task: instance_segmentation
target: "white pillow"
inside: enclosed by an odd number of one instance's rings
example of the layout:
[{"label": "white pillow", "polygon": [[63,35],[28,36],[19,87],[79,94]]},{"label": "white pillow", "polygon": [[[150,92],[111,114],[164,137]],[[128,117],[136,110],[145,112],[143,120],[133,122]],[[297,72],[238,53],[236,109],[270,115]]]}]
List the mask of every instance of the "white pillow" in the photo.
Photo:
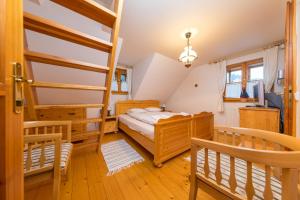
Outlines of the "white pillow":
[{"label": "white pillow", "polygon": [[141,113],[146,112],[146,110],[141,108],[132,108],[128,110],[127,113]]},{"label": "white pillow", "polygon": [[160,112],[161,110],[161,108],[153,107],[152,107],[145,108],[146,111],[151,112]]}]

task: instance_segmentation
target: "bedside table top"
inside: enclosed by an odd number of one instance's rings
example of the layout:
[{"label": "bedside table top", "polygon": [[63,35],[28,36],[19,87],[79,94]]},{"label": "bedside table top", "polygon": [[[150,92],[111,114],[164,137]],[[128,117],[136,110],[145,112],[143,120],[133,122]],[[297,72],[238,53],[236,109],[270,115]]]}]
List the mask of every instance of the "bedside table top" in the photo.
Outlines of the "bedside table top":
[{"label": "bedside table top", "polygon": [[116,116],[114,115],[110,116],[107,116],[106,119],[116,119]]}]

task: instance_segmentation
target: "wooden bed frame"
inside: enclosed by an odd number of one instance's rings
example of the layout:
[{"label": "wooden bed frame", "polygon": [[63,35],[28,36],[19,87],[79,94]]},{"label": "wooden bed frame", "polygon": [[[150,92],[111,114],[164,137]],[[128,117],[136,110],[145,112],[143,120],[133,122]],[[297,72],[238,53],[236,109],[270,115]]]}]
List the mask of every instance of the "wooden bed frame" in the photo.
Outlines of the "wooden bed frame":
[{"label": "wooden bed frame", "polygon": [[[214,136],[213,140],[208,140],[192,138],[191,163],[191,182],[189,200],[196,200],[199,182],[203,182],[213,187],[227,196],[236,200],[252,199],[255,194],[252,172],[254,166],[262,169],[265,179],[265,184],[263,192],[263,198],[267,200],[273,199],[274,195],[271,188],[271,175],[281,181],[281,200],[292,200],[300,199],[299,171],[300,167],[300,140],[293,137],[274,132],[254,129],[240,128],[216,127],[214,132]],[[247,163],[246,168],[246,183],[243,189],[246,193],[245,196],[240,194],[236,191],[238,177],[236,172],[238,167],[235,163],[235,159],[239,159],[243,160]],[[224,178],[223,180],[224,173],[221,169],[221,154],[227,154],[230,158],[230,173],[228,181],[229,187],[225,187]],[[204,175],[198,172],[199,168],[197,158],[197,152],[204,147]],[[216,152],[216,169],[210,172],[208,150]],[[211,173],[215,175],[216,179],[212,179]]]},{"label": "wooden bed frame", "polygon": [[[125,124],[121,122],[118,123],[119,128],[127,134],[151,153],[154,157],[154,166],[161,167],[163,162],[178,155],[186,150],[190,149],[191,145],[191,137],[196,137],[206,139],[212,138],[213,134],[214,118],[212,113],[202,112],[204,113],[197,114],[193,116],[189,115],[187,116],[177,115],[167,119],[162,119],[158,121],[155,125],[154,141],[150,139],[142,134],[136,131],[131,129]],[[160,102],[155,100],[143,100],[139,101],[131,100],[126,101],[116,102],[116,115],[118,116],[127,112],[128,109],[133,108],[160,107]]]}]

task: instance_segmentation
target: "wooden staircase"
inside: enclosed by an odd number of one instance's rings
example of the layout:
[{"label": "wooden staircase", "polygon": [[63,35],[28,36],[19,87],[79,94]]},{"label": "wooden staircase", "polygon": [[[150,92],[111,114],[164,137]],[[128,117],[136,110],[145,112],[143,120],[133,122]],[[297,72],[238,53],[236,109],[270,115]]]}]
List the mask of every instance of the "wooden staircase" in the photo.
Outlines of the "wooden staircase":
[{"label": "wooden staircase", "polygon": [[[37,120],[37,116],[36,111],[42,109],[69,108],[101,108],[101,113],[100,118],[93,118],[73,121],[73,124],[78,124],[99,123],[99,131],[92,131],[82,134],[79,139],[82,138],[87,138],[90,136],[97,136],[97,141],[91,142],[90,145],[97,146],[99,151],[101,144],[102,138],[104,134],[104,125],[107,115],[107,110],[109,102],[111,86],[117,46],[121,16],[123,4],[123,0],[115,0],[114,7],[114,12],[97,3],[92,0],[50,0],[56,3],[80,14],[104,25],[112,28],[110,41],[105,41],[70,28],[50,20],[46,19],[24,12],[24,28],[33,31],[57,38],[74,43],[95,49],[109,54],[108,59],[108,66],[102,66],[95,64],[60,57],[37,52],[30,51],[25,43],[24,57],[25,59],[25,77],[28,79],[34,79],[32,72],[29,70],[28,66],[33,62],[48,64],[68,68],[70,68],[106,74],[105,82],[105,86],[94,86],[84,85],[34,81],[30,84],[25,84],[25,96],[26,96],[28,112],[30,119]],[[97,104],[79,104],[57,105],[41,105],[37,104],[37,99],[34,94],[37,87],[42,88],[68,89],[77,90],[89,90],[103,92],[103,98],[101,103]],[[74,136],[74,140],[78,139],[78,135],[76,139]]]}]

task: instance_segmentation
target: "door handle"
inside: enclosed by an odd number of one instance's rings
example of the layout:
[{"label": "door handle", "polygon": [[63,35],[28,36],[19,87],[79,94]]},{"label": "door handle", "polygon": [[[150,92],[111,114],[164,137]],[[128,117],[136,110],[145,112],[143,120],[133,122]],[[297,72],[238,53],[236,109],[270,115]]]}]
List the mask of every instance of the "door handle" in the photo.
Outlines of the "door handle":
[{"label": "door handle", "polygon": [[28,80],[23,77],[23,65],[17,62],[15,63],[13,63],[13,83],[14,93],[13,97],[14,105],[14,112],[18,114],[20,114],[22,111],[24,104],[24,98],[23,83],[32,83],[32,80]]}]

